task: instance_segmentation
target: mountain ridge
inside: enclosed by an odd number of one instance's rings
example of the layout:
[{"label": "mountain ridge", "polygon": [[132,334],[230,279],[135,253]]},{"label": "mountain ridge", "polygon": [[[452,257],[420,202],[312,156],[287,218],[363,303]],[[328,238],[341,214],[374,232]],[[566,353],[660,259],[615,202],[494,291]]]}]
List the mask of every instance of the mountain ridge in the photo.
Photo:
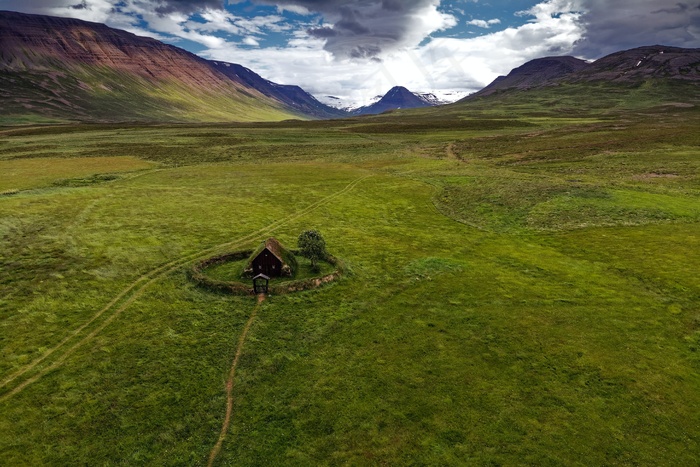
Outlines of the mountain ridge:
[{"label": "mountain ridge", "polygon": [[[109,122],[123,121],[146,122],[171,122],[275,121],[287,119],[323,119],[376,114],[398,109],[414,109],[442,104],[435,96],[416,94],[398,85],[370,105],[354,109],[340,109],[325,104],[298,86],[277,84],[238,64],[208,60],[172,45],[96,23],[73,19],[0,11],[0,122],[43,122],[66,121]],[[552,94],[546,89],[564,86],[557,93],[566,99],[585,94],[594,85],[599,92],[602,86],[617,86],[616,93],[642,86],[675,83],[673,93],[682,102],[686,88],[690,90],[689,97],[696,96],[700,79],[700,50],[654,45],[616,52],[591,63],[569,56],[537,58],[513,69],[507,76],[501,76],[481,90],[457,102],[465,102],[538,90]],[[572,88],[572,96],[564,96],[567,86]]]},{"label": "mountain ridge", "polygon": [[631,86],[638,86],[650,80],[662,80],[667,79],[687,82],[700,81],[700,49],[688,49],[658,45],[654,45],[619,51],[592,62],[588,62],[571,56],[547,57],[532,60],[514,69],[506,76],[500,76],[486,87],[462,100],[466,101],[476,98],[482,98],[498,93],[523,91],[565,84],[578,84],[609,83]]},{"label": "mountain ridge", "polygon": [[101,24],[74,19],[0,11],[0,99],[3,105],[4,118],[93,121],[251,121],[280,120],[292,118],[327,118],[341,116],[335,109],[322,104],[300,88],[277,85],[238,65],[238,69],[247,70],[243,77],[229,73],[217,64],[177,47]]},{"label": "mountain ridge", "polygon": [[324,104],[318,100],[312,95],[299,86],[293,85],[284,85],[273,82],[262,77],[253,71],[239,64],[217,61],[211,61],[217,68],[221,72],[232,79],[239,81],[255,89],[265,95],[273,98],[285,104],[291,108],[299,111],[307,115],[322,119],[346,117],[348,112]]},{"label": "mountain ridge", "polygon": [[527,89],[545,84],[549,82],[583,69],[588,65],[586,61],[570,56],[559,56],[557,57],[545,57],[532,60],[514,69],[506,76],[500,76],[494,80],[491,84],[474,94],[474,96],[486,96],[501,90],[514,88],[519,89]]}]

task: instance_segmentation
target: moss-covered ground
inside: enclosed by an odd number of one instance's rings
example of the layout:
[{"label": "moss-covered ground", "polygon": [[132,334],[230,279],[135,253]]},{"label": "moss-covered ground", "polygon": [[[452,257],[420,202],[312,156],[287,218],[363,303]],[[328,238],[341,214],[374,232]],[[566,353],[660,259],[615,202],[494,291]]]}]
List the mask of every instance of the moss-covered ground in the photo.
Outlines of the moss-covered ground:
[{"label": "moss-covered ground", "polygon": [[697,465],[700,461],[700,228],[700,115],[695,108],[666,107],[618,114],[535,115],[528,111],[505,118],[487,110],[420,119],[418,113],[347,121],[245,125],[24,127],[0,129],[0,168],[0,188],[0,252],[0,465],[204,465],[218,438],[226,410],[225,384],[239,337],[256,303],[254,298],[219,295],[198,288],[185,277],[189,263],[219,253],[253,248],[271,234],[292,247],[302,229],[321,230],[331,251],[350,270],[340,280],[316,290],[267,298],[251,326],[236,373],[232,422],[215,465]]}]

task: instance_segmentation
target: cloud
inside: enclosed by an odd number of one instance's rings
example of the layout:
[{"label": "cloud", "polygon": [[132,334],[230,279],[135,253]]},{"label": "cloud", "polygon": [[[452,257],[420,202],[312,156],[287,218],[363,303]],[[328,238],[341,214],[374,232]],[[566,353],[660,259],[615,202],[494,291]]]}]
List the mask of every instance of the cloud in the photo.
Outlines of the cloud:
[{"label": "cloud", "polygon": [[416,46],[433,32],[450,28],[457,24],[455,17],[439,11],[440,0],[272,0],[257,0],[256,3],[273,4],[282,9],[315,12],[320,13],[327,23],[317,27],[309,28],[307,32],[312,37],[324,41],[324,49],[334,55],[337,59],[356,58],[374,58],[401,48]]},{"label": "cloud", "polygon": [[0,8],[4,10],[17,11],[26,13],[50,15],[66,17],[72,17],[95,22],[105,22],[110,16],[113,10],[113,2],[109,0],[5,0],[0,0]]},{"label": "cloud", "polygon": [[167,14],[175,12],[179,12],[189,14],[202,10],[209,9],[224,9],[224,0],[156,0],[152,3],[154,4],[156,13],[161,14]]},{"label": "cloud", "polygon": [[284,13],[286,11],[300,15],[309,15],[310,11],[306,8],[302,6],[294,5],[277,5],[277,8],[280,13]]},{"label": "cloud", "polygon": [[473,19],[473,20],[467,22],[466,24],[476,26],[482,28],[489,28],[493,25],[500,24],[502,20],[498,19],[484,20],[477,19]]},{"label": "cloud", "polygon": [[700,48],[700,2],[696,0],[674,3],[668,0],[580,0],[580,8],[583,12],[582,20],[586,28],[584,39],[578,45],[575,52],[588,58],[597,58],[617,51],[645,45],[653,45],[657,44],[690,48]]},{"label": "cloud", "polygon": [[45,14],[60,13],[64,16],[76,17],[87,20],[94,20],[97,14],[103,21],[112,13],[122,9],[130,10],[131,5],[146,5],[154,12],[158,14],[168,14],[176,12],[188,14],[207,9],[224,9],[226,0],[102,0],[2,0],[2,9],[6,9],[28,13]]},{"label": "cloud", "polygon": [[258,47],[260,45],[258,41],[254,37],[250,36],[249,36],[245,38],[244,38],[243,42],[245,45]]},{"label": "cloud", "polygon": [[308,36],[303,29],[296,31],[295,36],[284,48],[264,48],[245,51],[228,48],[207,51],[208,57],[223,61],[244,61],[243,65],[253,69],[267,79],[284,84],[297,84],[318,97],[331,95],[341,98],[345,103],[366,104],[375,96],[386,93],[392,86],[401,85],[418,92],[458,91],[464,93],[476,92],[494,79],[529,60],[544,56],[570,53],[584,31],[580,21],[580,14],[555,12],[548,14],[539,11],[539,16],[525,15],[532,20],[519,27],[514,27],[473,38],[432,38],[421,44],[383,53],[381,61],[337,60],[324,46],[322,42]]}]

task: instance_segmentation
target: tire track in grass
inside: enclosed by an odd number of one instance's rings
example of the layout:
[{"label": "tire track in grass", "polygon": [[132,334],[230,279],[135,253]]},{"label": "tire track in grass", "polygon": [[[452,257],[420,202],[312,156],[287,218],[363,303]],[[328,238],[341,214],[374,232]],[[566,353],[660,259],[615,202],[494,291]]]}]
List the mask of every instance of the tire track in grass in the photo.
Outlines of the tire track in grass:
[{"label": "tire track in grass", "polygon": [[259,295],[257,303],[248,320],[239,339],[236,351],[226,384],[226,410],[224,419],[219,437],[209,456],[208,467],[212,467],[217,457],[220,452],[227,433],[229,429],[233,411],[233,390],[235,382],[235,373],[240,359],[242,355],[244,344],[250,329],[261,307],[262,303],[265,299],[265,295]]},{"label": "tire track in grass", "polygon": [[256,239],[261,235],[271,233],[283,226],[294,221],[350,191],[362,181],[374,175],[370,174],[354,180],[341,190],[313,203],[305,208],[282,219],[274,222],[251,233],[232,241],[195,252],[164,264],[139,277],[103,308],[94,315],[88,321],[72,332],[56,345],[28,364],[11,374],[0,382],[0,390],[20,377],[33,370],[52,355],[60,350],[102,317],[106,316],[105,320],[96,328],[66,350],[51,364],[40,369],[36,375],[29,377],[20,383],[13,389],[0,397],[0,403],[4,402],[64,363],[66,359],[80,347],[92,339],[132,304],[135,300],[141,296],[150,285],[181,267],[193,262],[204,259],[215,252],[227,248],[238,247]]},{"label": "tire track in grass", "polygon": [[451,142],[446,146],[445,151],[445,152],[447,159],[454,160],[462,162],[464,162],[464,161],[456,152],[456,142]]}]

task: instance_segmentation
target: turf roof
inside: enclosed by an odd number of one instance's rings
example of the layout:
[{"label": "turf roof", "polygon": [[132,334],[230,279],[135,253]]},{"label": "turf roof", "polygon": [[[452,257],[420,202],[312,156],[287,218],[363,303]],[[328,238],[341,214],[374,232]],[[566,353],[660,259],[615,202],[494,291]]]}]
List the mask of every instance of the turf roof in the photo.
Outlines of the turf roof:
[{"label": "turf roof", "polygon": [[297,269],[298,265],[297,261],[294,255],[287,249],[274,237],[270,237],[256,248],[248,260],[248,266],[250,267],[255,258],[266,249],[271,252],[274,256],[282,262],[282,267],[288,266],[291,270],[291,274],[294,275]]}]

